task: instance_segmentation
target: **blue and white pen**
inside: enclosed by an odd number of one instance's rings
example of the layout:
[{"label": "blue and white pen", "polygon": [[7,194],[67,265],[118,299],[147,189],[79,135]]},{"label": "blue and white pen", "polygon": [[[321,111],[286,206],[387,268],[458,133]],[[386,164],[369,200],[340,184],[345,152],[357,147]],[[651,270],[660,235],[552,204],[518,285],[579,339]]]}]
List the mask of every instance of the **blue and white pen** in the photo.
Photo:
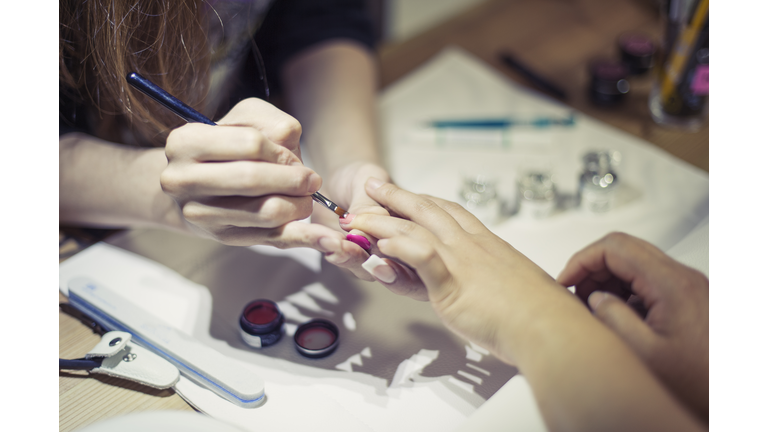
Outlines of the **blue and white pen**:
[{"label": "blue and white pen", "polygon": [[428,123],[429,126],[439,129],[504,129],[516,126],[529,126],[541,128],[545,128],[553,126],[570,126],[574,125],[575,121],[574,115],[572,113],[570,116],[563,118],[541,117],[528,120],[508,118],[463,119],[456,119],[436,120]]}]

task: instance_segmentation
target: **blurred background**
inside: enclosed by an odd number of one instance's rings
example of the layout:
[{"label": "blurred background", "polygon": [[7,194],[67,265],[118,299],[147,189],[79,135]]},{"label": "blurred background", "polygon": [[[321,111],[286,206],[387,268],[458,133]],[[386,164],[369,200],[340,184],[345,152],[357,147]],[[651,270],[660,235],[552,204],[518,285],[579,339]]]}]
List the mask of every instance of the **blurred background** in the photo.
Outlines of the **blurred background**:
[{"label": "blurred background", "polygon": [[565,103],[579,111],[648,141],[704,171],[709,171],[709,133],[705,108],[702,121],[693,128],[686,129],[659,125],[653,118],[649,106],[655,71],[632,75],[628,81],[630,89],[613,104],[595,104],[588,93],[595,78],[589,66],[597,60],[619,61],[621,57],[620,38],[627,34],[644,35],[653,46],[652,56],[656,69],[665,52],[665,45],[674,41],[674,21],[691,15],[700,0],[368,0],[380,43],[378,51],[381,70],[381,84],[383,89],[418,68],[446,47],[455,46],[465,50],[518,83],[539,90],[526,75],[504,63],[500,53],[512,53],[520,63],[567,94]]}]

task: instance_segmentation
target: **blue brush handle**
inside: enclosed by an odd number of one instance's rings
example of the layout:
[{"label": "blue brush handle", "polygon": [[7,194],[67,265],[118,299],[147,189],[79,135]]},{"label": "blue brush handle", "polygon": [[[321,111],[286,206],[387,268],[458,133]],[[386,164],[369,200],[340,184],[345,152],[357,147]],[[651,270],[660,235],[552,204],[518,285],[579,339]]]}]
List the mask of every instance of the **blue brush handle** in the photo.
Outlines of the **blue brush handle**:
[{"label": "blue brush handle", "polygon": [[202,123],[216,126],[214,122],[170,94],[144,77],[134,72],[130,72],[126,78],[129,84],[159,103],[186,121],[191,122]]}]

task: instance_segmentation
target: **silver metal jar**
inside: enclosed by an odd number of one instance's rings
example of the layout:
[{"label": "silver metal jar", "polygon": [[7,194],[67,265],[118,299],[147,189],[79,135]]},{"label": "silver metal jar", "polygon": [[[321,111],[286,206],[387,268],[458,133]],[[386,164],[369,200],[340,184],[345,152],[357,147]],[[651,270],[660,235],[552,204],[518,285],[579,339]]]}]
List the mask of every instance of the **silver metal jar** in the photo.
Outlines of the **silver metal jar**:
[{"label": "silver metal jar", "polygon": [[615,171],[614,163],[619,159],[616,153],[605,150],[587,152],[582,158],[584,166],[580,179],[580,183],[579,187],[581,206],[589,211],[597,213],[605,212],[611,209],[615,205],[616,192],[619,185],[619,179]]}]

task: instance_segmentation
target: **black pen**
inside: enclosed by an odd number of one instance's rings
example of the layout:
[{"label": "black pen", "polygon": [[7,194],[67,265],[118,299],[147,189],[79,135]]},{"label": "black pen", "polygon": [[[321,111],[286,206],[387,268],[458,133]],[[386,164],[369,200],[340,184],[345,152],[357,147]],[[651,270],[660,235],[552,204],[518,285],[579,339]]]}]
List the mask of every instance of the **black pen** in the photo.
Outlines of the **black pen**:
[{"label": "black pen", "polygon": [[[188,122],[193,122],[202,123],[215,126],[217,124],[170,94],[152,82],[135,72],[130,72],[126,78],[129,84],[165,107],[183,119]],[[314,200],[335,213],[341,218],[345,217],[350,213],[316,191],[312,196]]]},{"label": "black pen", "polygon": [[567,96],[564,91],[527,67],[508,53],[500,53],[500,58],[504,64],[515,70],[523,75],[534,84],[538,88],[551,94],[562,100],[566,100]]}]

